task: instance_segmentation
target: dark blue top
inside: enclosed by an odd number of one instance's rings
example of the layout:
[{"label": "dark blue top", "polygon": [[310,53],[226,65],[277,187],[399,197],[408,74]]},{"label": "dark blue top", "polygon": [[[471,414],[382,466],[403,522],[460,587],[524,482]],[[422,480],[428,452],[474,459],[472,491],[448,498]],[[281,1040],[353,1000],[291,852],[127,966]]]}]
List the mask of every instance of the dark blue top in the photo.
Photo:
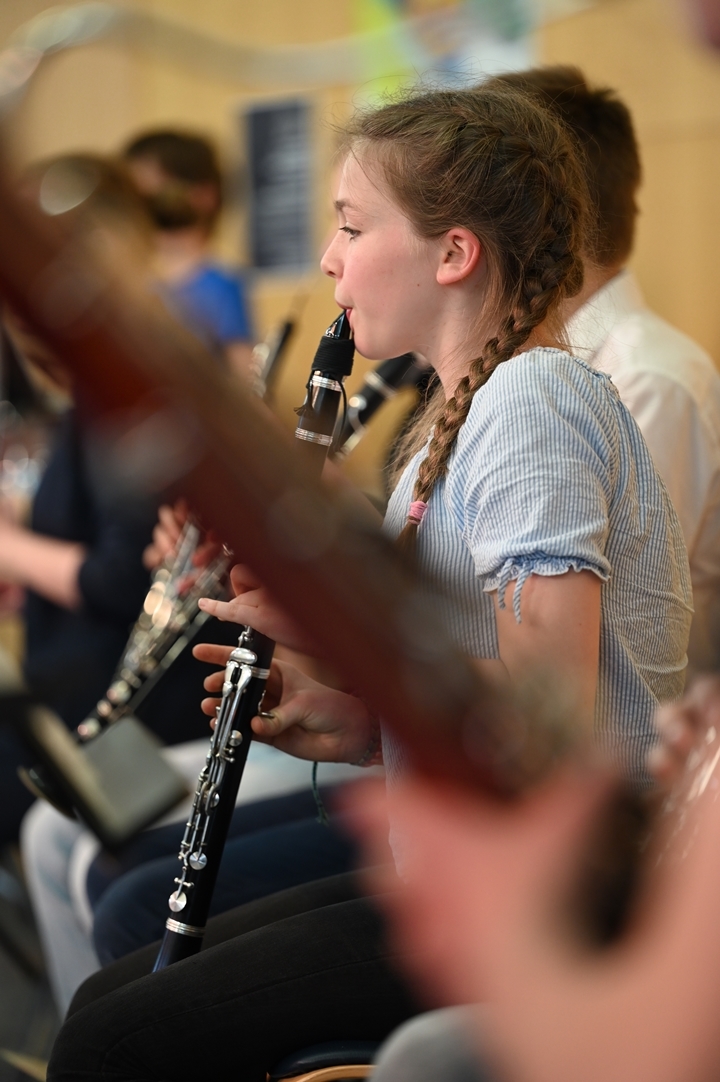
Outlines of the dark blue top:
[{"label": "dark blue top", "polygon": [[31,519],[32,531],[49,537],[83,544],[89,552],[80,570],[78,581],[83,605],[73,612],[29,590],[26,603],[26,676],[32,689],[59,713],[69,725],[79,724],[106,690],[149,586],[149,575],[142,565],[142,551],[151,538],[155,517],[153,508],[121,508],[103,492],[102,480],[89,467],[88,454],[79,430],[74,409],[63,416],[57,431],[53,451],[34,500]]},{"label": "dark blue top", "polygon": [[252,328],[246,300],[244,284],[237,271],[228,269],[216,264],[207,263],[199,266],[192,276],[178,283],[162,285],[162,293],[171,309],[201,340],[213,352],[220,354],[229,343],[252,340]]},{"label": "dark blue top", "polygon": [[[78,610],[68,610],[31,591],[27,591],[25,676],[32,690],[74,728],[84,719],[107,690],[149,586],[149,574],[142,565],[142,552],[151,539],[157,512],[156,501],[122,498],[111,486],[91,442],[84,436],[73,409],[60,422],[52,454],[34,501],[30,527],[38,534],[83,544],[88,551],[77,580],[83,602]],[[167,744],[207,736],[209,729],[199,707],[204,693],[201,682],[210,669],[194,659],[188,647],[140,706],[138,714]],[[211,619],[202,629],[201,640],[236,645],[239,628]]]}]

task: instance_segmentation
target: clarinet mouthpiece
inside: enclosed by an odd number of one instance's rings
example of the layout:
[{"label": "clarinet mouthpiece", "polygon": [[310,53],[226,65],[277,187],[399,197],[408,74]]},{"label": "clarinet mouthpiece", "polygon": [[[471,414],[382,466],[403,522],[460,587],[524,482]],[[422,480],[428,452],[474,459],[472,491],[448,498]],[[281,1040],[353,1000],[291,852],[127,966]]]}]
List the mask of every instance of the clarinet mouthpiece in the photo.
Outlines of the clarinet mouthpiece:
[{"label": "clarinet mouthpiece", "polygon": [[336,340],[351,340],[353,336],[347,311],[343,310],[341,314],[337,317],[324,333],[323,338],[328,338]]},{"label": "clarinet mouthpiece", "polygon": [[342,379],[351,374],[355,349],[351,326],[346,311],[343,311],[326,330],[321,338],[312,366],[312,372],[320,372],[333,379]]}]

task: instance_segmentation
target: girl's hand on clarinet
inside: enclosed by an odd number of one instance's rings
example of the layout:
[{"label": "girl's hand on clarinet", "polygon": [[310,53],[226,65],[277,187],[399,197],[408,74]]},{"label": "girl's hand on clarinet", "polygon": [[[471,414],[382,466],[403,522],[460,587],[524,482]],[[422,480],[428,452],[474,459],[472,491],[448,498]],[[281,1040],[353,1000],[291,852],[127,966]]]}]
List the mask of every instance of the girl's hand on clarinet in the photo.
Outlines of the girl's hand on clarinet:
[{"label": "girl's hand on clarinet", "polygon": [[[231,653],[235,647],[209,643],[201,643],[193,647],[192,653],[196,659],[219,667],[217,671],[213,673],[204,680],[204,688],[213,695],[219,696],[222,691],[225,669]],[[202,712],[214,719],[216,711],[216,707],[220,704],[220,697],[215,697],[202,700],[201,705]],[[214,729],[214,720],[210,724]]]},{"label": "girl's hand on clarinet", "polygon": [[199,608],[221,620],[249,626],[283,646],[300,653],[315,654],[316,650],[305,634],[270,597],[257,579],[248,568],[242,565],[235,565],[231,572],[231,582],[235,597],[227,602],[204,598],[199,600]]},{"label": "girl's hand on clarinet", "polygon": [[[272,744],[297,757],[321,761],[357,761],[365,754],[373,734],[373,724],[363,703],[355,697],[331,689],[309,677],[288,663],[274,660],[262,704],[264,716],[253,719],[252,727],[257,740]],[[199,660],[220,667],[204,680],[204,688],[212,696],[202,700],[201,709],[211,719],[210,726],[214,729],[217,708],[220,704],[225,668],[233,647],[204,643],[193,648],[193,655]]]},{"label": "girl's hand on clarinet", "polygon": [[362,701],[354,696],[327,687],[313,680],[286,662],[274,661],[262,706],[263,714],[253,719],[252,726],[255,738],[297,757],[313,761],[355,762],[361,759],[370,744],[376,724]]}]

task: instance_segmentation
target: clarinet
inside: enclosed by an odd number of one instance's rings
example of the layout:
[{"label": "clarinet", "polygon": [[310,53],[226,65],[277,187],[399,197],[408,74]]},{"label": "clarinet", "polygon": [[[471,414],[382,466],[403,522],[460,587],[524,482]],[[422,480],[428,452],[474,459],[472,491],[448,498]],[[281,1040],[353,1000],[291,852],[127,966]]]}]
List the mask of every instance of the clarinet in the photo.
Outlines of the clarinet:
[{"label": "clarinet", "polygon": [[[226,595],[226,582],[229,560],[226,554],[217,555],[206,567],[196,571],[193,560],[200,538],[200,530],[189,520],[184,526],[174,554],[155,572],[140,615],[134,626],[110,684],[103,697],[75,730],[75,737],[80,744],[90,742],[106,728],[136,710],[187,646],[197,635],[209,616],[197,607],[198,598],[210,596],[220,598]],[[75,810],[42,764],[19,768],[18,773],[25,786],[37,797],[47,801],[63,814],[72,819],[76,817]],[[191,575],[191,585],[182,589]]]},{"label": "clarinet", "polygon": [[254,347],[252,355],[253,364],[256,369],[255,382],[255,389],[261,398],[271,400],[273,396],[273,391],[288,344],[296,329],[296,319],[288,317],[279,324],[268,336],[265,340]]},{"label": "clarinet", "polygon": [[336,459],[343,459],[350,453],[364,436],[367,424],[382,405],[394,397],[403,386],[417,386],[421,379],[426,375],[427,369],[419,365],[413,353],[408,353],[381,362],[377,367],[368,373],[360,390],[349,399],[347,413],[334,444],[333,454]]},{"label": "clarinet", "polygon": [[109,688],[86,720],[78,726],[77,733],[80,739],[86,741],[94,737],[108,725],[135,711],[174,661],[197,634],[209,617],[198,608],[198,598],[210,596],[220,598],[224,595],[229,559],[223,552],[198,571],[194,565],[194,558],[200,539],[200,529],[189,520],[184,526],[173,559],[155,572],[151,586]]},{"label": "clarinet", "polygon": [[[179,852],[180,870],[168,902],[170,912],[154,972],[200,951],[219,866],[252,738],[251,721],[258,713],[269,675],[275,642],[249,627],[245,627],[227,663],[215,727],[204,767],[201,772]],[[332,444],[340,403],[344,398],[343,380],[352,370],[354,344],[347,315],[344,311],[323,335],[312,365],[305,402],[300,410],[295,434],[319,476]]]}]

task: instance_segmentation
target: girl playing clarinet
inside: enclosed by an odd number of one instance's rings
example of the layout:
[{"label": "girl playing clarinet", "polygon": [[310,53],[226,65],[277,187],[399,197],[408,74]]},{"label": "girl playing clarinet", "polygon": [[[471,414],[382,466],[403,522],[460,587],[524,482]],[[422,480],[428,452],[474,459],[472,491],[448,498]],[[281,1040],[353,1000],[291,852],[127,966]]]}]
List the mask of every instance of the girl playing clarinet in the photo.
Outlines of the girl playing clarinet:
[{"label": "girl playing clarinet", "polygon": [[[517,688],[529,680],[584,733],[592,733],[641,785],[657,702],[677,697],[682,690],[691,604],[687,564],[679,524],[640,435],[608,379],[562,349],[563,302],[582,286],[582,242],[590,226],[580,165],[568,137],[551,115],[512,88],[423,92],[355,118],[347,130],[336,208],[339,226],[321,264],[336,283],[336,301],[348,311],[359,351],[370,357],[419,352],[433,365],[441,382],[426,433],[419,433],[388,507],[384,529],[414,554],[456,639],[490,678]],[[150,977],[155,950],[139,951],[92,978],[78,993],[51,1060],[49,1082],[81,1077],[145,1080],[235,1077],[258,1082],[282,1055],[306,1045],[348,1037],[380,1038],[417,1009],[412,992],[392,970],[381,926],[370,902],[332,880],[217,917],[216,948]],[[275,665],[270,689],[275,708],[253,723],[256,735],[299,757],[367,764],[383,758],[391,775],[402,770],[402,747],[381,738],[378,722],[358,698],[316,684],[285,664]],[[230,603],[206,602],[205,609],[225,619],[248,624],[293,648],[308,645],[257,584],[239,571],[234,582],[248,588]],[[206,647],[204,659],[224,661],[222,650]],[[221,676],[205,685],[216,693]]]}]

